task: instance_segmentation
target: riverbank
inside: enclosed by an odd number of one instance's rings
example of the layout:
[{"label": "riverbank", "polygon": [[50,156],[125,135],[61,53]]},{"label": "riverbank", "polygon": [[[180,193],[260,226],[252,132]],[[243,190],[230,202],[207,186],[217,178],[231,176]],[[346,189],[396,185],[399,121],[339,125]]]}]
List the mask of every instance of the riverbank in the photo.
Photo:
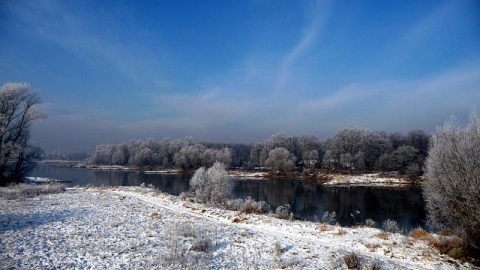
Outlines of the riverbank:
[{"label": "riverbank", "polygon": [[0,198],[0,240],[0,260],[5,268],[72,268],[76,269],[93,268],[214,269],[270,269],[291,268],[314,269],[347,269],[347,262],[354,260],[363,268],[377,266],[381,269],[442,269],[469,268],[470,266],[441,255],[424,241],[399,234],[390,234],[374,228],[345,228],[310,222],[282,220],[268,215],[251,215],[220,209],[182,200],[178,197],[139,187],[119,187],[115,188],[91,188],[69,189],[64,193],[37,196],[33,198],[11,199]]},{"label": "riverbank", "polygon": [[[419,184],[419,180],[413,180],[407,177],[398,175],[387,175],[379,173],[349,174],[335,173],[327,171],[319,170],[312,171],[311,173],[303,173],[277,174],[267,171],[253,171],[236,169],[227,171],[229,175],[239,180],[247,179],[260,180],[296,179],[308,181],[314,181],[329,186],[376,186],[399,187]],[[177,169],[140,170],[128,166],[110,165],[88,165],[80,163],[73,165],[68,164],[68,167],[83,168],[83,169],[105,171],[128,171],[147,174],[178,174],[182,173],[193,174],[193,171],[185,171]],[[61,166],[62,163],[56,163]]]}]

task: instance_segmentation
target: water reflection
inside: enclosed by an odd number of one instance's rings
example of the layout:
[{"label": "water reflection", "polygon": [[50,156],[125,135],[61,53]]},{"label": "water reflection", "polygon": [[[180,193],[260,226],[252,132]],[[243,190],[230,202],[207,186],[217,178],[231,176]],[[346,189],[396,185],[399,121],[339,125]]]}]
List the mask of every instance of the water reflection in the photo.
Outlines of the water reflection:
[{"label": "water reflection", "polygon": [[316,216],[320,219],[325,211],[336,211],[338,222],[344,226],[352,226],[369,218],[379,223],[389,218],[395,220],[404,228],[408,229],[424,225],[425,214],[423,197],[418,189],[412,188],[402,188],[354,187],[325,187],[317,184],[303,181],[285,180],[251,181],[251,180],[237,182],[236,193],[238,197],[250,196],[257,200],[264,200],[274,207],[286,203],[290,204],[297,218],[311,220]]},{"label": "water reflection", "polygon": [[[242,180],[236,182],[234,196],[240,198],[252,197],[256,200],[264,200],[274,208],[287,202],[291,205],[296,218],[308,220],[313,220],[315,216],[321,218],[325,211],[337,212],[337,221],[343,226],[351,226],[370,218],[380,224],[387,219],[396,220],[400,226],[408,230],[419,226],[423,226],[425,217],[424,202],[420,190],[413,188],[344,187],[326,187],[310,182],[295,180]],[[178,196],[181,192],[189,190],[189,175],[179,174],[165,174],[153,175],[119,171],[98,171],[42,165],[36,168],[32,175],[60,179],[69,179],[75,181],[70,185],[119,186],[138,186],[143,183],[151,184],[160,190]]]}]

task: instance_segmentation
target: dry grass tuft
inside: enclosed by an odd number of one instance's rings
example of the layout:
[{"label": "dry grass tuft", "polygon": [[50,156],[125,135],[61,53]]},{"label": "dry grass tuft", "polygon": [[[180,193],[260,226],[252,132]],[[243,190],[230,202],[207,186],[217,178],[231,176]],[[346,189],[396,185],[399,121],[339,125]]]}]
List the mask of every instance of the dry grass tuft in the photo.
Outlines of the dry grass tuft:
[{"label": "dry grass tuft", "polygon": [[156,212],[153,213],[149,216],[153,219],[161,219],[161,216]]},{"label": "dry grass tuft", "polygon": [[423,228],[419,227],[410,232],[410,236],[416,239],[420,239],[424,240],[428,238],[430,236]]},{"label": "dry grass tuft", "polygon": [[368,248],[371,252],[375,252],[376,249],[381,247],[381,245],[377,243],[373,244],[369,243],[362,243],[364,246]]},{"label": "dry grass tuft", "polygon": [[463,258],[465,256],[464,245],[463,241],[459,237],[455,236],[444,236],[438,235],[440,236],[430,236],[426,239],[428,243],[439,251],[440,253],[449,255],[451,257],[457,259]]},{"label": "dry grass tuft", "polygon": [[239,223],[243,221],[244,219],[243,218],[235,217],[232,221],[232,223]]},{"label": "dry grass tuft", "polygon": [[376,234],[375,237],[385,240],[387,240],[389,236],[388,233],[384,232],[379,232],[381,233]]},{"label": "dry grass tuft", "polygon": [[320,232],[329,231],[330,229],[330,227],[328,225],[324,224],[320,224],[318,227],[318,229]]},{"label": "dry grass tuft", "polygon": [[353,252],[344,256],[344,258],[343,258],[349,270],[350,269],[359,269],[361,266],[361,258],[354,252]]}]

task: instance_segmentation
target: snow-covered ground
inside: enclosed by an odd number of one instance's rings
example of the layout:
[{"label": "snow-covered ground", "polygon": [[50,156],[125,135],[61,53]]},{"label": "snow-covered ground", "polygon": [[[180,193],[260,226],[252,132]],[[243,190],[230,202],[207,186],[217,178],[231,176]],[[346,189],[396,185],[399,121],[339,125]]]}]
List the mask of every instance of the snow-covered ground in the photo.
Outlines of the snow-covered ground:
[{"label": "snow-covered ground", "polygon": [[356,253],[364,270],[375,264],[382,269],[453,269],[470,267],[442,255],[422,241],[398,234],[386,234],[375,228],[345,228],[310,222],[281,220],[267,215],[242,214],[181,200],[177,197],[139,187],[123,187],[104,189],[95,188],[85,189],[69,189],[65,193],[45,195],[32,198],[9,200],[0,197],[0,268],[43,269],[61,268],[92,269],[286,269],[348,269],[343,257]]},{"label": "snow-covered ground", "polygon": [[49,178],[43,177],[26,177],[25,180],[26,180],[25,182],[40,184],[55,183],[65,183],[72,182],[72,180],[62,180]]},{"label": "snow-covered ground", "polygon": [[266,179],[267,176],[268,178],[268,174],[267,172],[259,171],[251,171],[233,170],[229,170],[228,173],[231,176],[241,179],[254,179],[259,180]]},{"label": "snow-covered ground", "polygon": [[409,180],[405,178],[393,177],[385,177],[381,176],[377,173],[371,173],[373,174],[349,175],[344,175],[336,174],[327,177],[333,180],[330,180],[323,184],[326,185],[353,185],[360,186],[358,185],[379,186],[404,185],[412,184]]}]

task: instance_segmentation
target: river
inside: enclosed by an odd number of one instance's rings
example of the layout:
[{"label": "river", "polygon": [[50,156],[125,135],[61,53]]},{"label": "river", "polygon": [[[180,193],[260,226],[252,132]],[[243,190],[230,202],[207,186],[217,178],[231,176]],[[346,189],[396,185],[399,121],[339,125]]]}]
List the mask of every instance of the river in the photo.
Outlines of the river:
[{"label": "river", "polygon": [[[362,222],[366,219],[372,219],[380,226],[383,221],[387,219],[396,220],[402,228],[408,231],[419,226],[424,226],[425,214],[425,204],[420,189],[413,187],[402,188],[394,187],[328,187],[304,180],[288,179],[270,180],[235,180],[234,198],[245,198],[249,196],[258,201],[263,199],[274,208],[280,205],[289,203],[296,219],[313,220],[317,217],[321,218],[325,211],[335,211],[337,215],[337,222],[343,226],[353,226]],[[161,191],[176,195],[189,189],[188,183],[190,176],[186,174],[141,174],[133,172],[117,171],[97,171],[84,169],[64,167],[57,167],[41,164],[30,174],[33,176],[72,180],[71,186],[79,185],[108,186],[138,186],[143,183],[152,185]]]}]

